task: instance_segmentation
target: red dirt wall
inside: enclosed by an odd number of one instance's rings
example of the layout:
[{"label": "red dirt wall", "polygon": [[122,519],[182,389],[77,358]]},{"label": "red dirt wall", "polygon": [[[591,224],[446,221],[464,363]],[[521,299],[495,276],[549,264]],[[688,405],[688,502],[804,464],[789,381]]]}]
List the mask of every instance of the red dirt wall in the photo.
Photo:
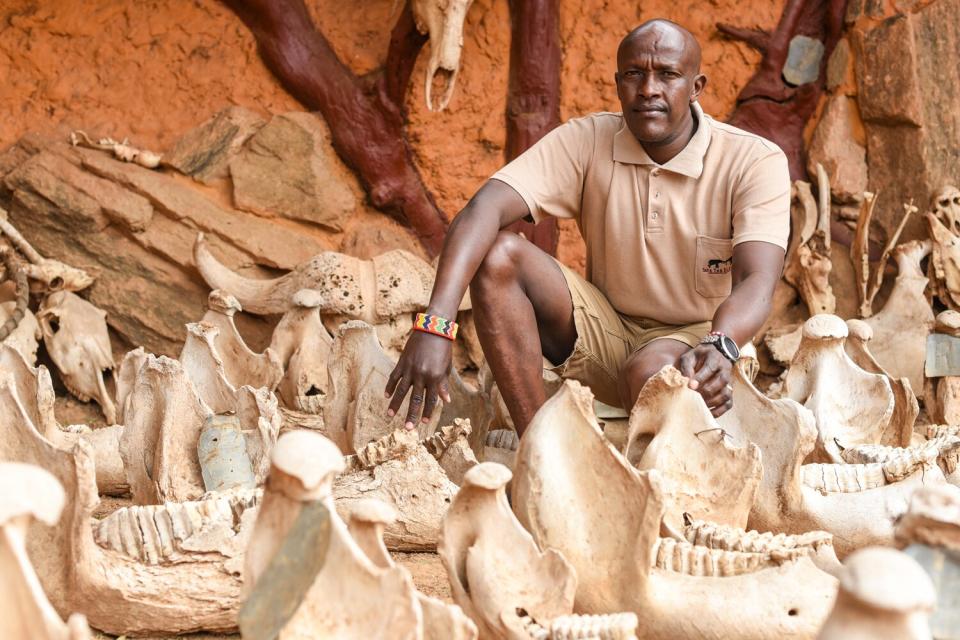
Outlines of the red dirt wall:
[{"label": "red dirt wall", "polygon": [[[224,6],[211,0],[136,1],[132,0],[6,0],[0,11],[0,149],[28,131],[65,134],[76,127],[95,135],[128,136],[134,144],[163,151],[183,133],[227,105],[240,104],[268,115],[302,108],[282,90],[258,58],[252,35]],[[640,2],[601,0],[561,0],[561,36],[563,40],[562,115],[564,119],[593,111],[618,109],[613,79],[616,43],[633,26],[651,17],[668,17],[690,28],[702,43],[708,84],[702,103],[707,112],[724,119],[760,57],[745,45],[722,38],[713,27],[718,20],[749,27],[773,28],[780,14],[784,0],[647,0]],[[428,113],[423,96],[424,51],[413,77],[408,98],[410,109],[409,133],[424,179],[449,217],[454,214],[482,182],[502,164],[509,33],[506,0],[474,0],[465,28],[462,67],[453,99],[446,113]],[[386,53],[388,38],[399,0],[368,0],[352,3],[308,0],[315,19],[345,63],[360,74],[376,68]],[[560,256],[567,263],[582,268],[584,250],[574,227],[562,228]]]}]

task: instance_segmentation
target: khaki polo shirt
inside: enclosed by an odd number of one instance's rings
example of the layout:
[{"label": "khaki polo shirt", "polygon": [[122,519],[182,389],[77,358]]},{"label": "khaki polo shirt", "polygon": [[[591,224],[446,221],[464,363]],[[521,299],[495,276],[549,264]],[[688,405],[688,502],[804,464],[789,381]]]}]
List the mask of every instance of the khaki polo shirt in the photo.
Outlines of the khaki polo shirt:
[{"label": "khaki polo shirt", "polygon": [[619,113],[599,113],[571,120],[551,132],[493,176],[519,192],[537,223],[548,216],[575,219],[586,245],[586,276],[621,314],[681,326],[710,319],[731,290],[732,247],[744,241],[765,241],[786,249],[789,231],[790,181],[786,156],[772,141],[709,118],[696,103],[691,106],[699,127],[687,146],[666,164],[658,165],[648,156]]}]

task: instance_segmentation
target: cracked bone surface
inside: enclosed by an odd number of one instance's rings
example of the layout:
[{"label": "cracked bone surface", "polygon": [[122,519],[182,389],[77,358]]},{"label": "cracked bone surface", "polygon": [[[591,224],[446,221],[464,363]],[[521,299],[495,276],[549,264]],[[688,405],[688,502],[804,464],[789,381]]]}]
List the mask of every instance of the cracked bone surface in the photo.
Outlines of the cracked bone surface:
[{"label": "cracked bone surface", "polygon": [[840,447],[879,443],[893,415],[895,401],[887,376],[867,372],[856,365],[845,352],[844,345],[848,332],[846,324],[837,316],[821,314],[808,319],[803,326],[803,337],[785,377],[784,396],[801,403],[813,413],[817,428],[817,438],[813,461],[841,463]]},{"label": "cracked bone surface", "polygon": [[438,553],[448,575],[454,600],[478,626],[482,638],[498,639],[521,638],[517,610],[522,609],[538,620],[549,620],[572,612],[577,582],[575,571],[562,555],[553,549],[539,550],[534,540],[512,514],[504,490],[511,477],[509,469],[497,463],[481,463],[469,471],[445,518]]},{"label": "cracked bone surface", "polygon": [[[643,637],[655,640],[681,638],[812,638],[826,617],[837,581],[816,567],[809,555],[786,558],[779,554],[715,550],[659,535],[667,506],[659,471],[637,471],[604,438],[594,415],[590,391],[569,380],[539,410],[521,440],[513,482],[513,509],[540,549],[557,549],[575,569],[578,580],[574,609],[577,613],[597,614],[624,611],[636,613],[643,626]],[[696,615],[690,615],[690,603],[696,603]]]},{"label": "cracked bone surface", "polygon": [[70,291],[58,291],[47,296],[41,304],[37,317],[42,331],[44,344],[51,358],[60,372],[62,381],[69,391],[80,400],[86,402],[94,399],[100,406],[108,424],[116,424],[116,407],[104,383],[104,372],[113,370],[115,365],[112,354],[106,321],[106,313]]},{"label": "cracked bone surface", "polygon": [[[395,416],[391,419],[387,414],[390,400],[384,397],[387,380],[396,363],[383,350],[373,327],[361,321],[349,321],[340,326],[335,335],[329,361],[327,393],[323,404],[324,434],[346,453],[355,453],[371,442],[389,434],[394,428],[403,424],[412,393],[407,395]],[[422,438],[430,435],[438,423],[442,412],[438,409],[428,424],[417,421],[417,430]]]},{"label": "cracked bone surface", "polygon": [[58,422],[54,413],[55,396],[49,372],[43,365],[34,367],[24,360],[20,353],[8,345],[0,345],[0,371],[11,374],[14,384],[14,393],[0,398],[0,402],[18,403],[20,407],[8,409],[24,411],[40,431],[43,436],[56,446],[65,450],[71,449],[79,438],[87,441],[94,450],[97,488],[100,493],[107,495],[125,495],[130,491],[119,450],[119,440],[123,427],[116,425],[92,430],[82,424],[63,428]]},{"label": "cracked bone surface", "polygon": [[216,553],[197,553],[183,563],[149,565],[100,546],[94,541],[92,515],[98,503],[93,455],[90,444],[80,438],[70,451],[62,450],[43,437],[34,422],[16,397],[15,383],[8,373],[0,376],[0,461],[21,462],[42,467],[55,476],[64,488],[67,508],[57,525],[38,529],[27,541],[28,552],[48,598],[61,615],[76,611],[84,613],[92,627],[116,635],[180,634],[203,630],[225,632],[235,629],[241,579],[226,566],[233,559]]},{"label": "cracked bone surface", "polygon": [[932,637],[928,617],[936,601],[933,585],[924,570],[911,558],[896,550],[879,547],[870,547],[852,554],[845,562],[840,578],[840,587],[834,607],[818,636],[818,640],[928,640]]},{"label": "cracked bone surface", "polygon": [[244,588],[247,598],[238,620],[243,637],[257,638],[276,637],[282,640],[297,638],[395,638],[399,640],[421,638],[423,616],[411,578],[401,567],[378,567],[354,540],[334,509],[332,491],[333,479],[343,468],[343,457],[333,443],[319,434],[305,431],[286,433],[279,439],[271,455],[272,466],[246,557],[244,571]]},{"label": "cracked bone surface", "polygon": [[[929,465],[929,457],[913,460],[912,466],[894,460],[890,466],[855,464],[803,464],[816,445],[817,433],[816,421],[811,411],[790,398],[773,400],[763,395],[750,381],[744,371],[750,362],[741,362],[733,369],[733,408],[718,420],[737,442],[752,442],[761,449],[763,473],[756,500],[750,513],[749,526],[755,530],[799,534],[820,530],[832,534],[837,555],[843,558],[861,547],[892,544],[896,519],[906,511],[912,494],[919,488],[944,482],[944,476],[935,463]],[[864,487],[863,478],[872,473],[875,479],[873,488]],[[818,480],[818,489],[807,483],[814,479]]]},{"label": "cracked bone surface", "polygon": [[[664,484],[667,506],[666,525],[680,528],[684,514],[689,513],[695,518],[741,528],[746,527],[748,516],[756,494],[762,473],[759,448],[749,443],[737,447],[728,440],[726,432],[713,417],[699,393],[689,388],[689,380],[672,366],[667,366],[648,380],[642,389],[630,415],[628,436],[623,453],[640,471],[657,469]],[[648,435],[653,436],[640,456],[638,442]]]},{"label": "cracked bone surface", "polygon": [[321,293],[310,289],[303,289],[294,294],[292,302],[294,306],[284,314],[273,332],[270,347],[280,360],[284,373],[278,388],[278,394],[285,406],[298,411],[314,414],[321,412],[323,396],[327,389],[327,379],[330,355],[333,339],[322,322],[319,309],[322,302]]},{"label": "cracked bone surface", "polygon": [[76,130],[71,132],[68,139],[71,145],[75,146],[79,145],[88,148],[112,152],[115,158],[124,162],[131,162],[146,168],[153,169],[159,167],[161,160],[161,154],[132,146],[126,138],[119,142],[109,137],[99,138],[95,143],[83,130]]},{"label": "cracked bone surface", "polygon": [[27,554],[26,540],[31,522],[37,521],[51,527],[60,519],[65,499],[64,489],[54,476],[38,466],[13,462],[1,462],[0,467],[0,562],[3,568],[0,572],[0,637],[14,639],[49,640],[86,640],[92,637],[84,615],[73,613],[65,624],[47,598]]},{"label": "cracked bone surface", "polygon": [[[198,453],[198,443],[205,421],[214,414],[202,399],[180,363],[164,356],[145,355],[141,352],[130,352],[121,366],[122,372],[125,427],[120,442],[120,452],[134,502],[141,505],[198,500],[205,492]],[[237,414],[251,464],[258,484],[262,483],[268,468],[269,453],[279,431],[280,419],[275,398],[264,389],[255,389],[245,386],[238,390],[229,411]],[[128,388],[126,380],[132,377],[133,381]]]},{"label": "cracked bone surface", "polygon": [[[447,107],[452,96],[460,65],[460,60],[463,44],[463,30],[467,13],[473,0],[413,0],[411,5],[416,25],[420,33],[429,35],[430,47],[430,56],[427,63],[425,79],[425,99],[429,111],[441,111]],[[438,77],[442,85],[442,92],[438,104],[434,105],[433,94],[433,85]]]},{"label": "cracked bone surface", "polygon": [[[905,377],[896,378],[889,374],[879,363],[870,350],[868,344],[877,344],[872,326],[865,321],[856,319],[850,319],[846,321],[849,336],[845,342],[845,350],[856,365],[868,373],[879,374],[886,376],[894,397],[894,409],[890,419],[879,440],[879,444],[895,447],[905,447],[910,445],[916,419],[919,414],[919,404],[910,379]],[[920,357],[921,373],[925,356],[926,331],[922,341],[923,351]],[[918,389],[923,389],[922,380]]]},{"label": "cracked bone surface", "polygon": [[387,528],[384,535],[387,546],[395,550],[430,550],[435,549],[444,515],[458,488],[448,477],[438,462],[425,446],[418,443],[417,431],[407,431],[401,428],[386,438],[393,440],[395,453],[391,453],[381,462],[369,468],[346,473],[337,478],[333,490],[338,512],[347,520],[358,504],[369,499],[379,499],[396,509],[398,516]]}]

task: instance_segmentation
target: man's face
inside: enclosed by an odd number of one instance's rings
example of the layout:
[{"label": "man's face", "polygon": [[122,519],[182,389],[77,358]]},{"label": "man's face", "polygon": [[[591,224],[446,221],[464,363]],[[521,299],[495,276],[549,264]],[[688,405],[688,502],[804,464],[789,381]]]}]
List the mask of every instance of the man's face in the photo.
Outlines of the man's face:
[{"label": "man's face", "polygon": [[680,33],[667,29],[651,29],[633,38],[622,46],[618,54],[618,71],[616,75],[618,94],[627,126],[642,144],[667,145],[683,133],[690,117],[690,104],[700,95],[706,78],[698,73],[697,64]]}]

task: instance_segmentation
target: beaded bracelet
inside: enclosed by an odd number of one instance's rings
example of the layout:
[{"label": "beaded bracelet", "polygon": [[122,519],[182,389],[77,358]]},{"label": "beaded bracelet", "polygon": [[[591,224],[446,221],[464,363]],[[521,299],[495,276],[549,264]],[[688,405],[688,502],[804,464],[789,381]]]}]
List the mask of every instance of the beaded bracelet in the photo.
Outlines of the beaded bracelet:
[{"label": "beaded bracelet", "polygon": [[450,340],[455,340],[459,327],[458,323],[435,315],[421,313],[417,313],[414,322],[413,329],[419,331],[436,335],[446,338]]}]

